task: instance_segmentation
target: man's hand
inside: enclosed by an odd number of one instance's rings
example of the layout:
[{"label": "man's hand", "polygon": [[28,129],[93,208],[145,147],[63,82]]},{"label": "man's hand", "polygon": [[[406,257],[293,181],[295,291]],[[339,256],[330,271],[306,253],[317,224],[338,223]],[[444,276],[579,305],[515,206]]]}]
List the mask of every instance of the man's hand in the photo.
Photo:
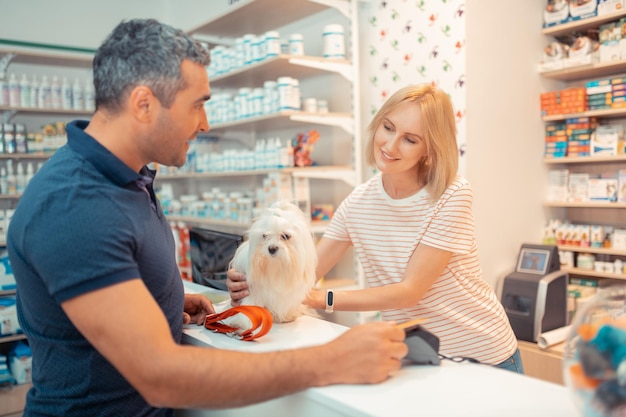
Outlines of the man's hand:
[{"label": "man's hand", "polygon": [[205,321],[207,315],[215,313],[215,310],[210,300],[204,296],[199,294],[185,294],[184,305],[183,320],[183,324],[194,323],[198,325],[204,325]]}]

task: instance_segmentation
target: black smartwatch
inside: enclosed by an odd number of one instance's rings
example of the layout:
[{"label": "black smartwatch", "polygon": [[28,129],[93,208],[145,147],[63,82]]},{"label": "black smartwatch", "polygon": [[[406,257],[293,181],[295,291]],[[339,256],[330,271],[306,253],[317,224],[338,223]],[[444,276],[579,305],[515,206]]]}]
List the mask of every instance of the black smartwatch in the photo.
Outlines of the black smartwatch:
[{"label": "black smartwatch", "polygon": [[326,305],[325,312],[328,313],[333,313],[334,309],[334,293],[332,289],[328,289],[326,295]]}]

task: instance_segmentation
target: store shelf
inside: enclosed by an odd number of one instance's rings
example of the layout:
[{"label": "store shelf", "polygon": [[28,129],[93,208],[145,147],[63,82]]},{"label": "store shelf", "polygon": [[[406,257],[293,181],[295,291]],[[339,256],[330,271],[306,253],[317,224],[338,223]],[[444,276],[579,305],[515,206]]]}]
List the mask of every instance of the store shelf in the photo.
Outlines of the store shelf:
[{"label": "store shelf", "polygon": [[58,109],[44,108],[31,108],[0,106],[0,112],[10,112],[13,114],[25,114],[29,113],[31,114],[64,115],[89,116],[91,116],[92,112],[77,110]]},{"label": "store shelf", "polygon": [[275,172],[279,172],[279,169],[265,169],[261,170],[232,171],[222,172],[213,172],[191,173],[185,173],[167,174],[159,173],[156,180],[174,180],[197,179],[218,178],[248,176],[260,176]]},{"label": "store shelf", "polygon": [[66,66],[87,68],[91,68],[95,50],[91,49],[73,47],[69,46],[27,42],[4,39],[0,39],[0,58],[3,54],[4,56],[12,55],[11,62],[29,64],[59,66]]},{"label": "store shelf", "polygon": [[626,203],[618,202],[545,202],[543,206],[548,207],[574,208],[590,208],[613,209],[621,209],[626,208]]},{"label": "store shelf", "polygon": [[[275,169],[250,170],[244,171],[213,172],[195,173],[165,174],[159,174],[157,178],[170,180],[175,179],[197,179],[221,177],[240,176],[251,176],[266,175],[273,172],[294,173],[298,176],[314,178],[321,173],[328,171],[347,172],[351,171],[351,167],[347,166],[308,166],[306,167],[295,167]],[[332,178],[337,180],[337,177]]]},{"label": "store shelf", "polygon": [[4,153],[0,154],[0,160],[3,159],[11,159],[15,160],[22,159],[47,159],[51,157],[52,153],[41,153],[37,152],[39,153],[20,153],[6,154]]},{"label": "store shelf", "polygon": [[25,402],[28,390],[31,388],[32,384],[21,384],[19,385],[14,385],[5,390],[0,390],[0,416],[14,417],[15,416],[21,416],[25,407]]},{"label": "store shelf", "polygon": [[589,247],[585,247],[573,245],[558,245],[558,249],[560,250],[577,252],[581,252],[598,254],[611,255],[622,256],[626,256],[626,250],[622,250],[609,248]]},{"label": "store shelf", "polygon": [[[9,296],[14,295],[16,294],[16,290],[14,289],[10,290],[0,290],[0,296]],[[6,242],[2,242],[2,246],[6,245]]]},{"label": "store shelf", "polygon": [[618,280],[626,280],[626,275],[622,274],[618,274],[605,272],[599,272],[592,270],[582,269],[580,268],[564,267],[562,265],[561,270],[569,273],[575,275],[582,275],[591,277],[602,278],[606,278]]},{"label": "store shelf", "polygon": [[561,164],[576,164],[581,163],[585,164],[596,163],[600,163],[615,162],[626,161],[626,154],[619,154],[621,155],[609,156],[597,156],[575,157],[549,158],[544,158],[544,163],[552,165]]},{"label": "store shelf", "polygon": [[284,129],[288,128],[301,127],[306,123],[340,127],[352,134],[354,127],[354,122],[351,116],[347,113],[330,113],[322,115],[297,111],[283,111],[278,113],[248,118],[230,122],[211,125],[212,134],[228,130],[236,130],[239,128],[247,130],[253,130]]},{"label": "store shelf", "polygon": [[[245,230],[250,226],[249,222],[238,222],[208,218],[190,216],[168,215],[167,217],[169,221],[180,222],[191,224],[207,226],[225,227]],[[328,224],[328,221],[313,221],[310,225],[311,231],[314,233],[322,233]]]},{"label": "store shelf", "polygon": [[20,333],[20,334],[9,335],[5,336],[0,336],[0,344],[5,343],[21,340],[25,340],[26,336],[25,335]]},{"label": "store shelf", "polygon": [[244,33],[261,34],[268,30],[275,29],[325,10],[329,6],[306,0],[265,0],[261,1],[251,0],[242,0],[235,3],[223,13],[210,21],[197,26],[188,32],[192,34],[206,34],[211,36],[226,37],[230,38],[239,36]]},{"label": "store shelf", "polygon": [[626,60],[621,60],[617,61],[593,63],[579,66],[568,67],[554,70],[540,72],[541,76],[548,79],[552,79],[564,81],[570,81],[594,77],[615,76],[620,73],[626,73]]},{"label": "store shelf", "polygon": [[611,109],[595,110],[591,110],[583,112],[578,113],[564,114],[545,116],[541,119],[545,122],[554,121],[560,121],[565,120],[570,118],[589,117],[616,118],[626,118],[626,108],[613,108]]},{"label": "store shelf", "polygon": [[557,25],[543,29],[542,34],[549,36],[556,36],[568,34],[574,31],[583,31],[589,29],[596,28],[605,23],[618,20],[622,17],[626,16],[626,10],[607,14],[590,18],[583,19],[565,23],[566,24]]},{"label": "store shelf", "polygon": [[158,180],[174,180],[197,179],[235,177],[248,176],[260,176],[275,172],[287,173],[295,177],[315,179],[341,180],[350,185],[355,185],[354,170],[349,166],[309,166],[307,167],[295,167],[276,169],[218,172],[192,173],[168,174],[158,174]]},{"label": "store shelf", "polygon": [[266,80],[274,80],[279,73],[286,72],[291,76],[299,79],[329,73],[336,73],[344,75],[351,71],[351,63],[346,60],[330,60],[320,57],[316,57],[285,55],[279,55],[278,57],[270,58],[260,62],[223,74],[211,77],[211,86],[214,88],[238,88],[244,85],[251,86],[261,86]]}]

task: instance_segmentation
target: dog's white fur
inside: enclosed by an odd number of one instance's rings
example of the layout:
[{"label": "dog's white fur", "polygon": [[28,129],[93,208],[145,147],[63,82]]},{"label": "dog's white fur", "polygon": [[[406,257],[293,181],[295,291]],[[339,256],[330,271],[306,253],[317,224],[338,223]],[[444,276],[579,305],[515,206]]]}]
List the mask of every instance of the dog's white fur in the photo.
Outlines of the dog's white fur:
[{"label": "dog's white fur", "polygon": [[[253,220],[247,234],[248,238],[237,250],[231,263],[231,267],[240,272],[245,272],[250,294],[240,301],[242,305],[256,305],[265,307],[271,312],[274,322],[281,323],[293,321],[307,310],[302,304],[309,290],[315,285],[316,277],[317,256],[313,236],[304,213],[295,205],[282,200],[264,210],[260,216]],[[249,328],[250,320],[239,314],[228,319],[228,324],[242,329]]]}]

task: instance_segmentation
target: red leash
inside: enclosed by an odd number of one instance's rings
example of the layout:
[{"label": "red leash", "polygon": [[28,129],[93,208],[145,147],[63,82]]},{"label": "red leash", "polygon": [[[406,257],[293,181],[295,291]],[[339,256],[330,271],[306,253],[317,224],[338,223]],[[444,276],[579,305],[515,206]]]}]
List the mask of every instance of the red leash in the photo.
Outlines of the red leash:
[{"label": "red leash", "polygon": [[[272,327],[273,321],[271,313],[265,307],[257,306],[236,306],[219,313],[210,314],[206,316],[205,327],[210,330],[217,333],[223,333],[229,336],[246,341],[250,341],[260,337],[268,333]],[[221,321],[225,319],[239,313],[246,315],[252,323],[251,329],[244,330],[228,325]]]}]

